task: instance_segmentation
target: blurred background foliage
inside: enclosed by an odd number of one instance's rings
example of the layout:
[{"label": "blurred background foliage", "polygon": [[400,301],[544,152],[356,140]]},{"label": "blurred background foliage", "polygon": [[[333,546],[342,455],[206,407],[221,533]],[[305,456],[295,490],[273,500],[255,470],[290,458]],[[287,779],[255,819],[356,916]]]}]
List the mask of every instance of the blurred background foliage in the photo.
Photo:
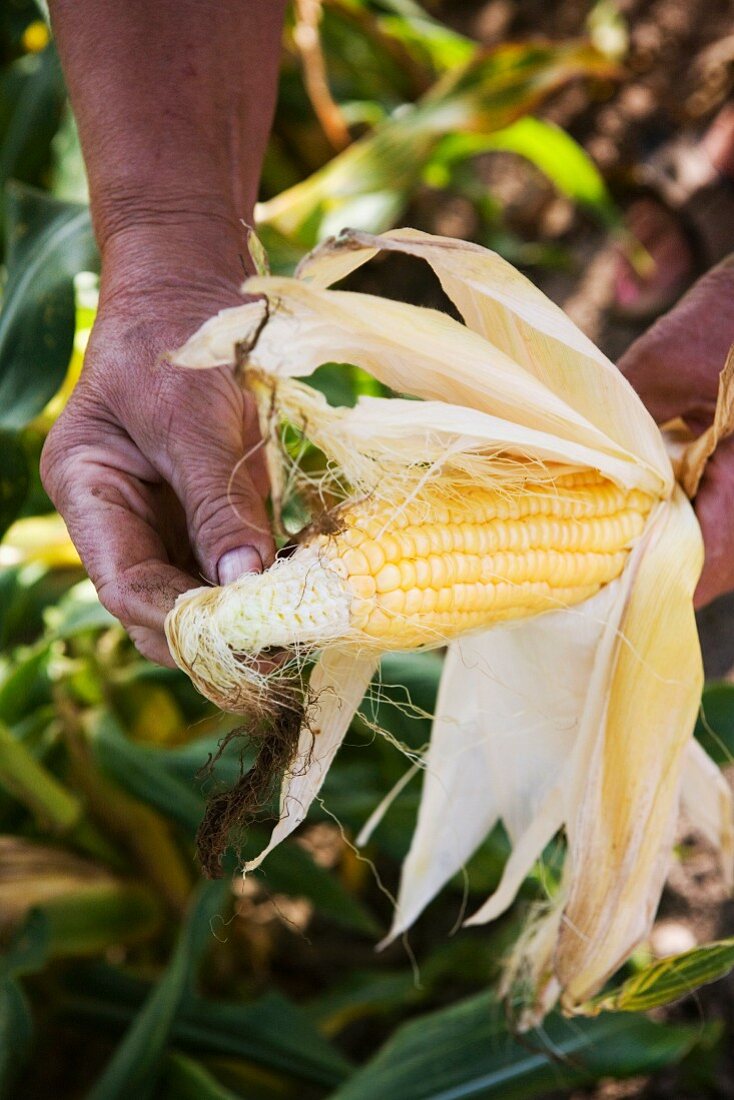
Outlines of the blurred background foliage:
[{"label": "blurred background foliage", "polygon": [[[649,969],[650,955],[640,951],[594,1019],[569,1021],[554,1015],[540,1032],[516,1039],[492,991],[527,906],[555,888],[559,852],[550,849],[511,913],[493,926],[452,936],[464,908],[494,888],[506,853],[504,836],[496,830],[407,941],[376,955],[417,808],[419,781],[408,781],[361,854],[352,841],[374,808],[407,770],[403,753],[372,731],[377,723],[413,754],[427,741],[441,661],[440,654],[386,657],[375,694],[356,723],[307,827],[243,883],[232,852],[222,882],[201,882],[192,841],[208,794],[233,782],[252,761],[232,741],[210,770],[202,770],[235,723],[198,697],[182,674],[146,664],[99,602],[37,477],[42,442],[78,376],[95,311],[97,258],[87,209],[84,168],[54,44],[33,0],[6,0],[0,11],[0,194],[4,272],[0,333],[0,1096],[140,1097],[369,1100],[565,1095],[609,1078],[639,1077],[677,1066],[677,1081],[713,1090],[725,1035],[717,1022],[647,1019],[636,1010],[675,999],[695,980],[710,980],[730,969],[733,945],[726,940],[711,954],[690,953],[681,978]],[[518,236],[478,169],[482,157],[497,150],[529,162],[572,207],[607,233],[622,233],[618,209],[595,162],[569,132],[534,113],[553,92],[579,80],[586,96],[603,100],[619,77],[628,38],[624,21],[610,0],[587,5],[583,37],[507,41],[487,50],[412,0],[297,0],[287,15],[278,111],[263,177],[257,226],[276,270],[288,271],[312,245],[347,224],[375,232],[420,217],[421,203],[458,201],[475,239],[534,269],[562,267],[568,260],[558,242]],[[730,760],[734,741],[734,687],[712,685],[698,734],[721,763]],[[370,380],[324,372],[320,384],[339,402],[351,402]],[[252,827],[245,845],[261,843],[266,822]]]}]

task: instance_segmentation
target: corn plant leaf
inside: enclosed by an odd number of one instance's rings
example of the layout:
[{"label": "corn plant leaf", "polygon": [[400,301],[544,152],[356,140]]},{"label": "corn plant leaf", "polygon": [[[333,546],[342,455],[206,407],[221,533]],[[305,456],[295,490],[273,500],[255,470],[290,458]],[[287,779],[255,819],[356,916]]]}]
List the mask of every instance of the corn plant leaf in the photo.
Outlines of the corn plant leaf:
[{"label": "corn plant leaf", "polygon": [[393,14],[382,16],[379,20],[380,28],[400,40],[405,46],[428,60],[437,72],[446,71],[467,62],[476,48],[475,42],[451,29],[443,23],[433,19],[417,4],[404,3],[399,0],[392,0],[382,6],[391,10]]},{"label": "corn plant leaf", "polygon": [[201,958],[213,937],[211,922],[221,914],[226,902],[227,883],[204,883],[193,898],[177,944],[165,974],[148,998],[105,1069],[89,1093],[90,1100],[116,1100],[133,1092],[141,1098],[153,1095],[173,1022],[186,995],[190,993]]},{"label": "corn plant leaf", "polygon": [[649,1021],[616,1014],[589,1021],[566,1021],[555,1014],[546,1021],[542,1032],[527,1038],[522,1044],[512,1039],[502,1027],[502,1010],[491,995],[483,994],[401,1026],[372,1060],[333,1095],[334,1100],[441,1100],[460,1100],[471,1097],[494,1100],[524,1100],[551,1089],[583,1085],[604,1076],[621,1078],[652,1072],[679,1060],[694,1047],[699,1029],[672,1025],[660,1026]]},{"label": "corn plant leaf", "polygon": [[374,132],[353,144],[312,176],[258,207],[258,223],[305,251],[346,225],[371,232],[381,232],[393,225],[421,180],[421,175],[440,138],[449,133],[464,131],[484,133],[506,127],[538,105],[549,93],[576,76],[609,76],[612,71],[609,61],[585,41],[561,45],[533,42],[503,45],[488,53],[476,52],[465,65],[452,67],[419,101],[377,126]]},{"label": "corn plant leaf", "polygon": [[137,884],[114,882],[103,882],[75,888],[72,892],[51,898],[33,907],[15,933],[5,954],[0,960],[0,979],[7,981],[38,972],[53,958],[93,956],[122,943],[132,943],[145,938],[158,930],[162,917],[161,901],[145,887]]},{"label": "corn plant leaf", "polygon": [[96,252],[88,209],[74,204],[62,203],[30,188],[14,184],[8,190],[6,205],[6,232],[8,239],[8,273],[0,315],[0,427],[16,429],[25,425],[45,406],[63,380],[72,351],[75,323],[74,274],[96,265]]},{"label": "corn plant leaf", "polygon": [[9,965],[24,972],[38,970],[49,958],[96,955],[115,945],[140,941],[155,933],[161,925],[162,913],[160,901],[148,888],[137,884],[111,882],[76,887],[74,891],[49,900],[33,909],[24,928],[18,934],[15,951],[19,953],[24,943],[29,954],[24,955],[11,953]]},{"label": "corn plant leaf", "polygon": [[0,78],[0,194],[4,191],[6,182],[12,178],[32,184],[41,184],[50,160],[50,145],[60,121],[65,95],[63,79],[57,53],[53,44],[49,44],[41,53],[22,56],[4,70]]},{"label": "corn plant leaf", "polygon": [[423,972],[421,976],[421,990],[416,987],[415,977],[409,970],[378,973],[367,971],[351,971],[345,979],[322,996],[311,1000],[307,1006],[308,1013],[316,1024],[329,1035],[334,1035],[353,1022],[372,1016],[390,1015],[404,1010],[406,1005],[421,999],[425,994]]},{"label": "corn plant leaf", "polygon": [[640,1013],[668,1004],[692,993],[702,986],[722,978],[734,968],[734,937],[720,941],[711,942],[686,952],[661,959],[645,967],[619,985],[595,997],[580,1009],[587,1015],[596,1015],[602,1012],[621,1012]]},{"label": "corn plant leaf", "polygon": [[[191,769],[188,780],[173,773],[167,765],[172,757],[181,755],[174,750],[155,748],[130,741],[111,714],[102,712],[92,726],[92,745],[95,759],[103,771],[137,798],[179,824],[192,840],[205,812],[205,798],[195,776],[196,770],[207,762],[206,746],[196,746],[197,763],[193,762],[194,753],[187,748],[183,754]],[[354,895],[344,888],[335,875],[316,864],[308,852],[299,845],[289,844],[276,850],[259,876],[268,891],[308,898],[321,915],[343,926],[367,935],[375,935],[379,929],[373,917]],[[240,772],[237,746],[228,755],[226,772],[217,765],[216,776],[218,781],[236,782]],[[263,827],[252,827],[247,834],[247,848],[255,850],[264,843],[266,835]],[[210,745],[212,752],[217,750],[216,741]]]},{"label": "corn plant leaf", "polygon": [[[199,1057],[213,1055],[242,1059],[283,1073],[295,1079],[333,1088],[347,1077],[352,1067],[349,1062],[311,1023],[308,1014],[277,993],[270,993],[249,1003],[225,1003],[189,993],[181,1004],[171,1026],[170,1040],[176,1047]],[[77,971],[64,1002],[65,1010],[78,1018],[119,1027],[137,1018],[137,1010],[149,995],[150,986],[108,966],[100,965]]]},{"label": "corn plant leaf", "polygon": [[720,765],[730,764],[734,759],[734,685],[724,682],[707,684],[703,692],[700,711],[695,730],[696,737],[709,756]]},{"label": "corn plant leaf", "polygon": [[49,953],[52,957],[94,955],[116,945],[136,942],[151,936],[159,929],[163,915],[160,900],[148,888],[138,884],[110,883],[75,889],[75,893],[50,900],[41,908],[48,923]]},{"label": "corn plant leaf", "polygon": [[435,159],[448,164],[485,152],[502,151],[515,153],[534,164],[563,195],[592,212],[604,226],[619,225],[620,214],[599,170],[589,155],[573,137],[561,128],[547,121],[526,115],[507,127],[487,134],[455,134],[447,136],[436,151]]},{"label": "corn plant leaf", "polygon": [[160,1095],[163,1100],[237,1100],[238,1094],[225,1087],[200,1063],[180,1053],[172,1053],[167,1056],[165,1070],[160,1083]]},{"label": "corn plant leaf", "polygon": [[306,1015],[280,995],[272,993],[248,1005],[238,1005],[193,998],[187,1001],[175,1032],[182,1042],[196,1049],[229,1054],[273,1067],[291,1075],[326,1086],[332,1086],[344,1079],[351,1068],[350,1063],[311,1024]]},{"label": "corn plant leaf", "polygon": [[[204,801],[192,778],[189,785],[172,776],[161,766],[160,761],[165,751],[132,742],[128,739],[112,714],[108,712],[101,712],[91,725],[91,742],[94,758],[104,773],[141,801],[156,809],[193,835],[201,819],[204,807]],[[204,754],[202,764],[207,759]]]},{"label": "corn plant leaf", "polygon": [[17,1095],[16,1086],[18,1076],[21,1071],[30,1051],[33,1034],[33,1023],[29,1005],[23,991],[17,982],[9,978],[0,980],[0,1100],[8,1100]]},{"label": "corn plant leaf", "polygon": [[16,663],[10,667],[6,675],[0,679],[0,721],[11,725],[21,720],[29,711],[50,701],[51,695],[51,681],[49,673],[49,649],[45,645],[22,653]]},{"label": "corn plant leaf", "polygon": [[13,433],[0,430],[0,454],[2,458],[0,469],[0,540],[19,514],[26,498],[30,483],[30,476],[24,450],[17,436]]}]

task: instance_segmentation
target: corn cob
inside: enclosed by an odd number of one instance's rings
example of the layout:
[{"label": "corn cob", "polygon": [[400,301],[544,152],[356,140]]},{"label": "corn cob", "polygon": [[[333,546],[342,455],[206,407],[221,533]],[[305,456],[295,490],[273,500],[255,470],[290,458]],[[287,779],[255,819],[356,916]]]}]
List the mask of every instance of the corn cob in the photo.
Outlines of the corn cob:
[{"label": "corn cob", "polygon": [[[279,818],[266,847],[246,867],[254,868],[305,819],[385,651],[448,643],[413,842],[403,868],[391,938],[403,933],[499,821],[512,845],[500,884],[469,921],[481,923],[504,913],[545,845],[564,828],[568,847],[561,885],[518,946],[503,984],[526,1027],[535,1025],[559,995],[565,1010],[577,1012],[648,932],[663,885],[682,782],[687,809],[718,845],[727,877],[732,878],[732,799],[720,783],[714,815],[699,794],[714,768],[690,742],[703,675],[691,600],[702,562],[702,541],[693,510],[675,478],[660,432],[619,372],[554,305],[503,260],[479,247],[406,229],[375,237],[352,231],[318,249],[300,265],[295,279],[263,276],[247,281],[246,292],[264,297],[213,317],[175,356],[180,364],[199,369],[246,359],[243,381],[258,403],[276,517],[294,487],[343,492],[343,504],[263,576],[246,576],[224,589],[202,589],[182,595],[166,623],[172,654],[203,692],[226,708],[301,723],[281,785]],[[398,251],[427,261],[466,323],[394,301],[329,288],[379,251]],[[402,397],[362,397],[353,408],[332,408],[303,381],[324,362],[353,364]],[[283,426],[293,428],[326,457],[326,473],[316,485],[293,452]],[[731,408],[731,377],[723,376],[714,434],[689,453],[698,477]],[[278,721],[268,724],[267,753],[282,734]],[[363,832],[364,839],[391,801],[385,798]],[[295,659],[269,661],[271,647],[287,650]],[[317,655],[306,685],[302,659]]]},{"label": "corn cob", "polygon": [[[622,572],[630,547],[642,531],[653,499],[639,490],[623,490],[594,471],[581,471],[505,492],[477,487],[447,495],[445,487],[425,493],[400,508],[368,501],[346,506],[335,517],[336,533],[314,535],[263,575],[248,575],[226,590],[211,590],[203,626],[233,653],[255,657],[274,646],[302,652],[342,639],[388,651],[441,644],[446,640],[500,622],[582,602]],[[179,604],[169,626],[190,673],[196,675],[194,651],[186,662],[186,638],[192,636],[186,599]],[[191,614],[201,615],[200,595]]]}]

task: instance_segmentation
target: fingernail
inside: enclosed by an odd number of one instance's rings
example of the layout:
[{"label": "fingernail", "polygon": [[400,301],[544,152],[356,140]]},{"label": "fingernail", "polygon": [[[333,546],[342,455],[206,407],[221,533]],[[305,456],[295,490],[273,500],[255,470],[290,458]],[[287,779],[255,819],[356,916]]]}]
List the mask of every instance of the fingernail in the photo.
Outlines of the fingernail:
[{"label": "fingernail", "polygon": [[261,556],[252,545],[229,550],[220,557],[217,568],[219,585],[229,584],[244,574],[261,572],[263,567]]}]

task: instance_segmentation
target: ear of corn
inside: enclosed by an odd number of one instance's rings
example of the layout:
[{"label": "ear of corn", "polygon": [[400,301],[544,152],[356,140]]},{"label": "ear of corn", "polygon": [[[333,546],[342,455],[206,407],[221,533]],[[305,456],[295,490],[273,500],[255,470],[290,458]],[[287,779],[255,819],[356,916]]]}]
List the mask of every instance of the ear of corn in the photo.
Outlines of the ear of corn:
[{"label": "ear of corn", "polygon": [[[259,403],[277,511],[287,484],[308,480],[285,459],[279,440],[283,422],[295,427],[325,453],[328,463],[326,495],[338,501],[322,527],[264,575],[182,596],[166,626],[173,655],[209,696],[235,709],[268,705],[283,678],[302,674],[304,659],[316,656],[298,756],[282,783],[281,815],[267,851],[302,822],[381,652],[449,643],[412,849],[405,863],[392,936],[406,929],[445,881],[461,867],[497,820],[503,822],[513,846],[500,886],[471,921],[485,921],[503,912],[554,832],[565,828],[568,850],[560,892],[521,939],[505,987],[523,990],[524,1024],[535,1022],[560,994],[565,1008],[576,1012],[648,931],[662,887],[682,781],[690,791],[706,772],[688,750],[703,675],[691,601],[701,564],[701,537],[689,503],[677,487],[660,433],[625,380],[568,318],[508,264],[485,249],[398,229],[379,238],[350,233],[308,257],[295,279],[258,277],[245,285],[267,301],[230,310],[207,323],[176,356],[182,364],[200,368],[232,361],[234,344],[247,349],[246,379]],[[400,250],[429,261],[466,324],[434,312],[327,287],[382,249]],[[352,409],[333,409],[299,379],[327,360],[355,363],[395,390],[423,400],[364,398]],[[704,826],[731,860],[732,803],[720,785]],[[275,645],[288,651],[286,664],[264,665]]]},{"label": "ear of corn", "polygon": [[[209,647],[221,667],[208,670],[222,701],[222,665],[226,665],[233,695],[223,700],[229,708],[237,705],[238,654],[247,654],[254,659],[275,646],[304,653],[340,641],[380,652],[446,644],[451,638],[505,621],[573,605],[587,599],[621,573],[632,545],[642,532],[653,498],[638,490],[623,490],[593,472],[560,474],[551,480],[505,490],[474,488],[458,495],[424,491],[397,511],[394,506],[366,501],[345,507],[331,519],[336,532],[314,536],[262,576],[248,574],[227,589],[203,589],[195,599],[182,602],[168,629],[186,669],[207,691],[207,670],[201,662]],[[202,630],[207,632],[211,646],[202,645]]]}]

